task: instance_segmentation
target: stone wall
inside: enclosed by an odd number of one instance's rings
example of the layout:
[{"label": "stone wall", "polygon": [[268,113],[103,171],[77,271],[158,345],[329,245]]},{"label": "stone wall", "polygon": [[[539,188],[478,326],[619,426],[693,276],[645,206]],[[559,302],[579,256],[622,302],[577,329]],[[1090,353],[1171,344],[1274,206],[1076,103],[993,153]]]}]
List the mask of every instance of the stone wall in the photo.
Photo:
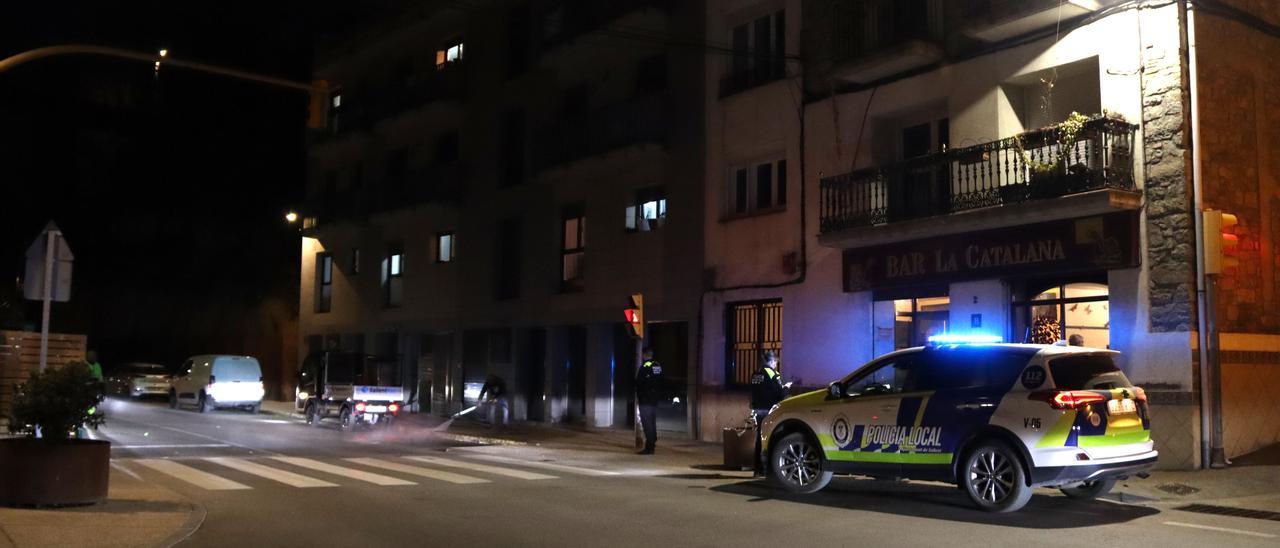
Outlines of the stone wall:
[{"label": "stone wall", "polygon": [[[1152,33],[1156,38],[1144,43],[1142,83],[1144,89],[1142,142],[1144,154],[1147,247],[1145,260],[1149,271],[1150,312],[1149,328],[1153,332],[1190,331],[1194,323],[1194,224],[1190,213],[1192,198],[1188,182],[1189,159],[1185,143],[1187,113],[1185,109],[1182,65],[1175,33]],[[1158,21],[1144,20],[1163,25],[1176,24],[1162,16]]]},{"label": "stone wall", "polygon": [[[1247,333],[1280,333],[1280,282],[1276,275],[1280,244],[1280,158],[1276,158],[1280,139],[1280,76],[1274,71],[1273,60],[1280,57],[1280,39],[1209,11],[1196,17],[1196,33],[1199,64],[1198,81],[1201,147],[1205,206],[1236,214],[1240,223],[1233,229],[1240,242],[1234,256],[1240,264],[1218,276],[1218,324],[1221,331]],[[1235,0],[1228,3],[1247,10],[1275,24],[1280,23],[1280,6],[1273,2]]]}]

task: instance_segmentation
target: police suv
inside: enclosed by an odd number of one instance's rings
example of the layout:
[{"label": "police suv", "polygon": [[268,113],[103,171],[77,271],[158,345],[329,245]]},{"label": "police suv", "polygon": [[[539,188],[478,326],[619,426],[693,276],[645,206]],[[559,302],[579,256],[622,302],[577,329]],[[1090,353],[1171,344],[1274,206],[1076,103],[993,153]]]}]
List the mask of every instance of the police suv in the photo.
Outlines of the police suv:
[{"label": "police suv", "polygon": [[823,488],[835,473],[942,481],[958,484],[980,509],[995,512],[1013,512],[1028,503],[1034,487],[1056,487],[1072,498],[1095,498],[1110,490],[1116,480],[1147,471],[1158,459],[1151,436],[1145,391],[1132,385],[1112,359],[1118,352],[1090,348],[1023,344],[958,344],[941,339],[923,347],[901,350],[876,359],[822,390],[791,397],[776,405],[761,425],[763,454],[770,479],[795,493],[813,493]]}]

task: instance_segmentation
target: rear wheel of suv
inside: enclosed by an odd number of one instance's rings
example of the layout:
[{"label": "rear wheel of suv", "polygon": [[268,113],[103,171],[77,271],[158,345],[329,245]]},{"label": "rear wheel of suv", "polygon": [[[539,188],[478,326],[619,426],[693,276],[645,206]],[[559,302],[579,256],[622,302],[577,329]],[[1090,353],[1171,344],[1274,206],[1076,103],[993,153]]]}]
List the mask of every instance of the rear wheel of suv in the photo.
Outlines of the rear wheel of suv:
[{"label": "rear wheel of suv", "polygon": [[1112,489],[1116,481],[1114,477],[1101,479],[1077,483],[1061,487],[1060,490],[1067,496],[1071,498],[1088,500],[1093,499],[1106,494]]},{"label": "rear wheel of suv", "polygon": [[819,446],[802,433],[796,432],[782,437],[774,443],[770,451],[770,479],[792,493],[807,494],[820,490],[830,482],[833,472],[824,469],[824,460]]},{"label": "rear wheel of suv", "polygon": [[1026,481],[1026,473],[1015,451],[1005,444],[997,441],[985,441],[967,454],[960,470],[960,485],[979,509],[997,513],[1013,512],[1023,507],[1030,499],[1032,492]]}]

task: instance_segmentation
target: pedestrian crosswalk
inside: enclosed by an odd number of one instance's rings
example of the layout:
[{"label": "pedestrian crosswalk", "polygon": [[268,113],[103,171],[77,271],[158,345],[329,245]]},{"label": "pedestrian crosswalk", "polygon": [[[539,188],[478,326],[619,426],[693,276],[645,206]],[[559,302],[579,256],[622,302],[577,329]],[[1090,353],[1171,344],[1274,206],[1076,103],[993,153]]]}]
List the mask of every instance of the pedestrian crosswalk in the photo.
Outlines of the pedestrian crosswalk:
[{"label": "pedestrian crosswalk", "polygon": [[459,458],[421,455],[331,458],[330,459],[281,456],[239,457],[127,458],[113,459],[114,463],[123,470],[132,472],[140,468],[206,491],[245,491],[267,486],[286,486],[292,488],[333,488],[355,485],[395,488],[429,484],[438,482],[457,485],[486,484],[504,481],[545,481],[561,479],[567,476],[603,476],[616,474],[612,472],[542,462],[503,458],[489,455],[470,455]]}]

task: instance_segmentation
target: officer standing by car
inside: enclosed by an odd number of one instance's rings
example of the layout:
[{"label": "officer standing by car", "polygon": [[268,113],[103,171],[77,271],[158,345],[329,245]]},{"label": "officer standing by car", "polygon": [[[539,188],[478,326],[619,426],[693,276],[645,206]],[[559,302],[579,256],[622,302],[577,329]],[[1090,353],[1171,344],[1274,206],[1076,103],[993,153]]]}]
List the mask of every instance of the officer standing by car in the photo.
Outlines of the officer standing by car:
[{"label": "officer standing by car", "polygon": [[760,458],[761,446],[760,425],[768,414],[771,408],[785,398],[787,394],[786,386],[782,383],[781,376],[778,370],[778,361],[776,355],[773,351],[766,351],[763,356],[762,365],[750,378],[751,390],[751,406],[756,425],[755,466],[755,476],[763,475],[762,459]]},{"label": "officer standing by car", "polygon": [[654,360],[652,350],[646,346],[642,353],[642,362],[637,372],[635,385],[636,393],[636,398],[645,439],[643,449],[638,453],[643,454],[654,454],[657,434],[656,421],[656,410],[658,402],[661,397],[662,383],[662,365]]}]

